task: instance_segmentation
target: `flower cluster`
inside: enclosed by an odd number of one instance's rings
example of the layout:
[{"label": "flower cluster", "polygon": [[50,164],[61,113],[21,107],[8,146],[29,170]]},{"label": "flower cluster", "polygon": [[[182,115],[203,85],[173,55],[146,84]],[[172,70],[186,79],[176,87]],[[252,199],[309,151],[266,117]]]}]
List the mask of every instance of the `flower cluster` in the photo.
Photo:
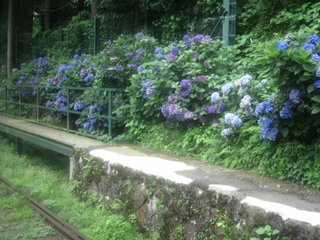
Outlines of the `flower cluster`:
[{"label": "flower cluster", "polygon": [[274,118],[261,118],[258,120],[258,124],[262,125],[262,127],[260,133],[260,138],[265,140],[274,141],[275,141],[279,132],[279,129],[276,127],[275,120]]}]

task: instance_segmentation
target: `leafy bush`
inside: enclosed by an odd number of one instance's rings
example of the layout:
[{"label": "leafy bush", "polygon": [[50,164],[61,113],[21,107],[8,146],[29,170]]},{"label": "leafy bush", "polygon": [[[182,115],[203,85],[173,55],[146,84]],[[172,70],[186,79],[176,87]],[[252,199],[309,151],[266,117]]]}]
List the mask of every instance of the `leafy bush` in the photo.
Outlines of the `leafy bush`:
[{"label": "leafy bush", "polygon": [[271,90],[269,103],[270,111],[260,109],[256,109],[257,114],[263,116],[260,121],[265,126],[268,124],[276,125],[284,138],[295,139],[311,142],[319,137],[319,132],[320,96],[318,90],[320,87],[317,81],[320,77],[319,63],[320,61],[318,45],[319,41],[319,37],[314,34],[308,34],[301,32],[297,32],[299,33],[287,35],[285,39],[281,41],[273,41],[262,46],[263,48],[258,67],[266,69],[259,72],[259,79],[267,79],[267,84]]}]

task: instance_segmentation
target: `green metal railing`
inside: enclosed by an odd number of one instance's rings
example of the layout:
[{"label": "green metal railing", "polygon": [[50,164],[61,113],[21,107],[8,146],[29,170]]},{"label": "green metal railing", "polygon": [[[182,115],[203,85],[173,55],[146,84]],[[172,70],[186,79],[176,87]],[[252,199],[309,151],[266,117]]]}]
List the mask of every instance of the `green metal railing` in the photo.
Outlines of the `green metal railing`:
[{"label": "green metal railing", "polygon": [[[94,87],[90,88],[80,87],[73,87],[35,86],[21,86],[13,85],[11,86],[6,86],[1,88],[0,113],[10,116],[38,123],[39,124],[91,137],[95,138],[98,137],[85,131],[78,130],[81,128],[72,127],[74,124],[73,119],[81,117],[85,117],[98,118],[96,119],[107,121],[107,134],[112,137],[113,133],[114,121],[121,122],[121,120],[113,115],[113,101],[116,94],[120,95],[124,92],[122,89],[114,88],[98,88]],[[85,111],[78,111],[71,108],[72,103],[76,99],[73,95],[81,96],[80,92],[91,95],[97,99],[101,104],[101,106],[104,111],[99,113],[99,111],[92,113]],[[63,95],[66,99],[65,108],[61,108],[49,106],[46,106],[45,101],[49,99],[47,95],[51,96],[59,92],[64,94]],[[66,125],[64,126],[57,126],[60,124],[54,124],[51,122],[45,122],[42,115],[47,116],[51,113],[60,113],[64,116],[61,121]]]}]

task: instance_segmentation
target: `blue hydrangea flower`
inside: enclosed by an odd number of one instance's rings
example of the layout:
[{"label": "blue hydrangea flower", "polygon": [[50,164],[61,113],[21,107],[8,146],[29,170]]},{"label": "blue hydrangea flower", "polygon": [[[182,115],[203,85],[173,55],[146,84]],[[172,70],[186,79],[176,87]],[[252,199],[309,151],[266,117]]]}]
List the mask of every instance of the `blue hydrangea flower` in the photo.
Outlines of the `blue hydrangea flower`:
[{"label": "blue hydrangea flower", "polygon": [[280,41],[279,43],[278,41],[278,46],[277,44],[278,49],[283,50],[287,49],[289,46],[287,42]]},{"label": "blue hydrangea flower", "polygon": [[195,60],[199,60],[199,54],[197,53],[195,53],[193,57]]},{"label": "blue hydrangea flower", "polygon": [[163,54],[160,53],[156,55],[156,59],[159,60],[163,59],[164,58]]},{"label": "blue hydrangea flower", "polygon": [[316,72],[316,77],[320,77],[320,67],[319,67]]},{"label": "blue hydrangea flower", "polygon": [[138,72],[141,72],[145,70],[145,67],[142,65],[140,65],[137,69]]},{"label": "blue hydrangea flower", "polygon": [[291,103],[290,102],[286,102],[282,107],[279,113],[279,114],[282,119],[288,119],[293,117],[293,112],[291,107]]},{"label": "blue hydrangea flower", "polygon": [[211,95],[211,103],[213,103],[217,102],[221,100],[220,94],[217,92],[213,92]]},{"label": "blue hydrangea flower", "polygon": [[265,140],[274,141],[275,141],[279,132],[278,128],[275,125],[275,119],[271,118],[260,118],[258,121],[258,123],[262,125],[262,127],[260,133],[260,138]]},{"label": "blue hydrangea flower", "polygon": [[314,87],[318,90],[320,90],[320,80],[318,80],[314,83]]},{"label": "blue hydrangea flower", "polygon": [[242,125],[242,121],[240,117],[236,115],[235,114],[231,121],[231,125],[236,126],[234,127],[238,127]]},{"label": "blue hydrangea flower", "polygon": [[274,109],[272,105],[273,101],[272,99],[268,99],[264,101],[261,104],[256,107],[255,112],[258,115],[268,114],[273,112]]},{"label": "blue hydrangea flower", "polygon": [[90,126],[91,126],[90,123],[91,122],[85,122],[83,125],[83,127],[85,130],[89,130]]},{"label": "blue hydrangea flower", "polygon": [[142,81],[142,84],[144,88],[144,93],[143,97],[146,99],[147,99],[154,93],[155,89],[155,87],[153,85],[152,81],[149,79],[150,80]]},{"label": "blue hydrangea flower", "polygon": [[294,89],[290,91],[289,97],[290,101],[295,104],[299,104],[301,101],[301,94],[299,90],[298,89]]},{"label": "blue hydrangea flower", "polygon": [[227,129],[223,129],[221,133],[221,136],[225,138],[227,138],[233,135],[234,132],[233,131],[231,128],[225,128]]},{"label": "blue hydrangea flower", "polygon": [[179,55],[179,48],[175,47],[173,49],[172,47],[171,53],[176,56]]},{"label": "blue hydrangea flower", "polygon": [[315,52],[316,48],[316,46],[314,44],[310,43],[305,43],[304,45],[304,49],[307,50],[312,50],[310,51]]},{"label": "blue hydrangea flower", "polygon": [[51,107],[53,104],[53,102],[49,100],[48,100],[45,105],[47,107]]},{"label": "blue hydrangea flower", "polygon": [[313,34],[309,34],[311,35],[308,35],[309,40],[310,38],[310,43],[317,44],[318,43],[320,39],[317,35]]},{"label": "blue hydrangea flower", "polygon": [[73,109],[77,111],[80,110],[82,110],[84,106],[83,102],[79,101],[77,101],[74,105]]},{"label": "blue hydrangea flower", "polygon": [[84,82],[88,82],[92,79],[94,75],[91,73],[89,73],[83,80]]},{"label": "blue hydrangea flower", "polygon": [[155,50],[155,53],[161,53],[162,52],[162,48],[161,47],[157,47]]},{"label": "blue hydrangea flower", "polygon": [[166,55],[166,57],[167,61],[172,62],[176,59],[176,55],[174,55],[174,54],[170,52],[170,53]]},{"label": "blue hydrangea flower", "polygon": [[229,95],[233,89],[233,83],[228,83],[226,84],[221,87],[221,92],[222,90],[223,95]]},{"label": "blue hydrangea flower", "polygon": [[312,60],[315,61],[319,62],[320,60],[320,55],[315,53],[316,54],[312,54]]}]

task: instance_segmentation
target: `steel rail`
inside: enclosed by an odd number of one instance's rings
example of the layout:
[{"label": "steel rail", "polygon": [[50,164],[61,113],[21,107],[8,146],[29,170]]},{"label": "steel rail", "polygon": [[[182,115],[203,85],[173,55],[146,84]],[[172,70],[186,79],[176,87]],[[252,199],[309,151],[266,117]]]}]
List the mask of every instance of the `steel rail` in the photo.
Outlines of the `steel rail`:
[{"label": "steel rail", "polygon": [[89,238],[75,229],[68,223],[60,218],[54,213],[48,209],[31,197],[27,195],[22,191],[13,185],[7,180],[0,176],[0,182],[1,182],[21,195],[27,200],[29,205],[48,221],[48,223],[54,227],[59,233],[68,239],[73,240],[89,240]]}]

